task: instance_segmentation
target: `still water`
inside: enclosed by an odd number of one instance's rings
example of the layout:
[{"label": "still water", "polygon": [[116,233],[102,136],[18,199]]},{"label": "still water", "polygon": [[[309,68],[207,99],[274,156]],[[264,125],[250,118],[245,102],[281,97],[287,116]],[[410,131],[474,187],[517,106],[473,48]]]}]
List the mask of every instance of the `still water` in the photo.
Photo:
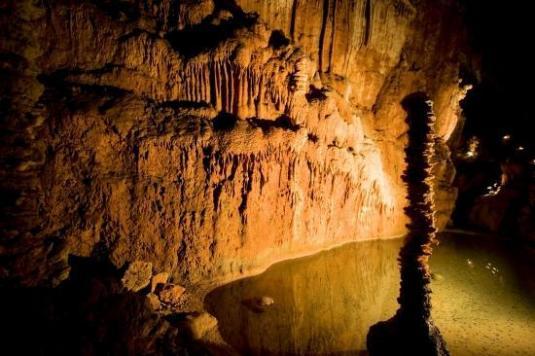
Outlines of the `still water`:
[{"label": "still water", "polygon": [[[365,355],[366,337],[369,327],[378,321],[387,319],[396,312],[399,278],[397,255],[403,240],[384,240],[350,244],[309,257],[284,262],[274,265],[261,275],[237,281],[215,289],[205,298],[206,308],[218,318],[220,333],[226,341],[243,354],[328,355]],[[452,355],[535,355],[535,265],[524,249],[519,249],[501,242],[464,234],[442,233],[440,246],[436,248],[431,260],[431,266],[434,278],[432,285],[433,316],[445,339]]]}]

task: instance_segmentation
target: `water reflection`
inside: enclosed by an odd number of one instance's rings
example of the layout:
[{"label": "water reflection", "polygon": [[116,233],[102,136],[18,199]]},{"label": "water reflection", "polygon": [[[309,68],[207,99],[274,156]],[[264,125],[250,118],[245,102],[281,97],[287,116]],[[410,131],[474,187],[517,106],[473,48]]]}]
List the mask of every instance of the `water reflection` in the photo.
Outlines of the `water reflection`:
[{"label": "water reflection", "polygon": [[[217,317],[221,334],[226,341],[244,354],[364,354],[366,336],[370,326],[393,315],[396,309],[399,279],[397,256],[402,240],[366,242],[348,245],[310,257],[276,264],[261,275],[231,283],[215,290],[206,297],[207,309]],[[442,245],[437,249],[431,261],[433,272],[433,316],[454,355],[522,355],[535,354],[535,306],[531,304],[534,296],[533,284],[519,282],[532,279],[534,268],[516,251],[479,239],[476,246],[473,236],[442,234]]]}]

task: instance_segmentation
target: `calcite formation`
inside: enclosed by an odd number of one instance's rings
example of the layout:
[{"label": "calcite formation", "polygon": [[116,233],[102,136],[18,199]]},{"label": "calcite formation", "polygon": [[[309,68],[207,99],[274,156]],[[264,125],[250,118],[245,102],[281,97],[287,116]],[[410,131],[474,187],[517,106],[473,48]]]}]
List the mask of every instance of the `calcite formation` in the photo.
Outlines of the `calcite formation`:
[{"label": "calcite formation", "polygon": [[400,307],[394,316],[388,320],[379,322],[371,327],[367,339],[367,345],[370,355],[412,354],[417,355],[449,355],[445,342],[431,317],[431,290],[430,286],[432,277],[429,267],[429,260],[434,246],[437,242],[435,220],[432,158],[434,154],[435,137],[434,128],[436,119],[433,112],[433,104],[424,93],[414,93],[403,100],[402,105],[407,112],[407,122],[409,126],[409,142],[406,149],[406,159],[407,167],[402,178],[407,182],[409,206],[405,210],[411,222],[407,226],[409,230],[399,254],[401,284],[398,300]]},{"label": "calcite formation", "polygon": [[137,292],[148,286],[151,281],[152,273],[152,265],[149,261],[149,263],[139,261],[135,261],[129,265],[121,281],[123,285],[126,289],[130,291]]},{"label": "calcite formation", "polygon": [[120,269],[135,261],[152,264],[152,274],[169,272],[172,280],[183,285],[234,278],[257,271],[278,260],[306,254],[349,241],[390,237],[405,234],[406,187],[401,179],[408,135],[400,100],[414,91],[426,92],[435,104],[437,130],[436,201],[439,225],[446,223],[456,194],[451,184],[454,173],[447,144],[457,123],[460,102],[467,90],[459,80],[465,42],[459,7],[454,1],[417,0],[279,0],[118,1],[114,0],[48,1],[10,0],[0,6],[2,84],[0,155],[1,206],[0,277],[5,284],[56,285],[69,275],[69,255],[106,259]]}]

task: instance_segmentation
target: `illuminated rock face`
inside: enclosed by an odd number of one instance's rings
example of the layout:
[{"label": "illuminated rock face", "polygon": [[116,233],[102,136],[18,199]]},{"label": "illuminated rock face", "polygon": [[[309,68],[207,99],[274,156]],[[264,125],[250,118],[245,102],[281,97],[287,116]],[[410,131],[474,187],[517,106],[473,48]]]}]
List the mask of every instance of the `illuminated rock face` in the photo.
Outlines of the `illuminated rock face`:
[{"label": "illuminated rock face", "polygon": [[114,1],[58,2],[44,9],[23,1],[14,2],[0,20],[9,35],[1,44],[3,69],[11,80],[2,84],[5,141],[1,145],[3,206],[1,226],[4,238],[1,252],[7,262],[2,270],[2,278],[27,284],[56,283],[68,276],[68,255],[106,257],[119,267],[133,261],[151,262],[154,273],[167,271],[183,283],[233,278],[259,270],[276,261],[309,253],[349,241],[389,237],[405,233],[405,189],[402,178],[407,129],[400,101],[411,92],[424,91],[434,100],[437,119],[437,202],[439,225],[447,221],[456,194],[450,185],[454,173],[446,144],[456,125],[459,101],[467,90],[459,86],[459,50],[464,44],[459,11],[452,1],[348,1],[164,1],[133,1],[128,5]]}]

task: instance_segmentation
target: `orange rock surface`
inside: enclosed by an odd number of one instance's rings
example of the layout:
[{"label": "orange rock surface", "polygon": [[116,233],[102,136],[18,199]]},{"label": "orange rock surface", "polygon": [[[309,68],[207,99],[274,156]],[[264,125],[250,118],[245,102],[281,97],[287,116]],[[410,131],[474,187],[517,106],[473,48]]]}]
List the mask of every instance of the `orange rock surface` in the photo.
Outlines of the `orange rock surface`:
[{"label": "orange rock surface", "polygon": [[56,284],[68,276],[68,255],[106,257],[119,268],[134,261],[152,262],[153,273],[167,272],[182,285],[236,278],[264,268],[276,261],[306,254],[350,241],[391,237],[405,233],[406,189],[400,177],[403,171],[407,129],[400,101],[411,92],[425,91],[434,102],[437,119],[436,198],[439,225],[445,225],[456,195],[451,183],[454,173],[446,143],[457,125],[460,101],[468,88],[461,85],[459,75],[465,39],[460,12],[454,1],[367,0],[281,1],[239,0],[235,2],[211,1],[130,1],[56,1],[46,7],[31,1],[8,1],[0,17],[0,24],[7,36],[0,44],[2,68],[9,80],[0,84],[3,106],[0,178],[3,195],[0,254],[4,257],[0,278],[28,285]]}]

